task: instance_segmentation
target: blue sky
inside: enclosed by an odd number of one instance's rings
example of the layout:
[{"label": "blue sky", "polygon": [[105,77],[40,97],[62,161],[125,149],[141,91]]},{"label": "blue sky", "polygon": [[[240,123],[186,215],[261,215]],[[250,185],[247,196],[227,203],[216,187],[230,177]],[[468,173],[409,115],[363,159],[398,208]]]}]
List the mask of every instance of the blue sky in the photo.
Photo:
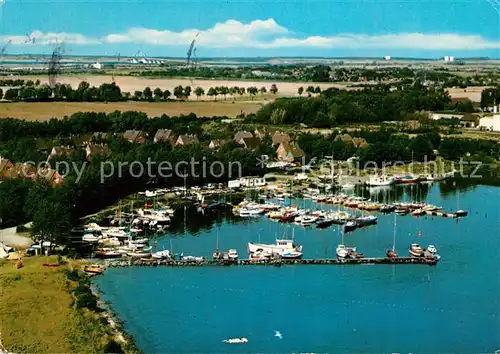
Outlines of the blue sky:
[{"label": "blue sky", "polygon": [[[252,0],[182,0],[172,1],[125,0],[117,1],[95,0],[0,0],[0,35],[2,42],[13,41],[8,53],[49,53],[55,39],[65,39],[68,54],[112,54],[132,55],[139,50],[149,56],[185,56],[189,43],[199,31],[196,54],[200,57],[221,56],[240,56],[374,56],[439,57],[450,55],[457,57],[485,56],[500,58],[500,19],[492,4],[497,1],[500,10],[500,0],[382,0],[306,0],[278,0],[272,1]],[[26,34],[33,34],[36,43],[24,44]]]}]

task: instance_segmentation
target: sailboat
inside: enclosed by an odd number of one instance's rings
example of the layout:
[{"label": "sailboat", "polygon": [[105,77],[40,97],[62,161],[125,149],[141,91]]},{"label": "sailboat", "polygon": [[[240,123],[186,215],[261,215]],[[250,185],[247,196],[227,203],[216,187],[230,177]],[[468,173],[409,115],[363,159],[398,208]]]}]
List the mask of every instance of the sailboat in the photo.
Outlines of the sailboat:
[{"label": "sailboat", "polygon": [[396,226],[397,220],[396,214],[394,214],[394,225],[393,238],[393,242],[392,249],[387,250],[386,253],[387,257],[390,258],[397,258],[398,256],[395,251],[396,229],[397,230]]},{"label": "sailboat", "polygon": [[459,217],[463,217],[468,215],[468,212],[462,209],[459,209],[459,194],[460,192],[457,185],[457,209],[458,209],[455,213],[456,216]]},{"label": "sailboat", "polygon": [[364,256],[361,254],[357,254],[356,249],[355,247],[346,247],[344,244],[344,232],[342,232],[342,243],[337,246],[336,251],[337,258],[341,259],[354,258],[361,258]]}]

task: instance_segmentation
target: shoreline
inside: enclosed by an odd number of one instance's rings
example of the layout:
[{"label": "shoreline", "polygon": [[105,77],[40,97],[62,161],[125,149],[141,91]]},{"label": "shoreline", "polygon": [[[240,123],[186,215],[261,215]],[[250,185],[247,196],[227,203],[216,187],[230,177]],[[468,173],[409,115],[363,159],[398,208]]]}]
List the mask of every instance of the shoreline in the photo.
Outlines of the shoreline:
[{"label": "shoreline", "polygon": [[90,288],[93,295],[97,298],[97,302],[98,306],[102,311],[101,315],[107,322],[108,327],[114,335],[115,340],[121,347],[124,351],[128,352],[139,353],[143,353],[138,347],[136,342],[132,335],[126,332],[124,328],[123,322],[118,315],[112,308],[112,305],[108,302],[102,300],[101,295],[102,295],[98,286],[91,279],[91,283]]}]

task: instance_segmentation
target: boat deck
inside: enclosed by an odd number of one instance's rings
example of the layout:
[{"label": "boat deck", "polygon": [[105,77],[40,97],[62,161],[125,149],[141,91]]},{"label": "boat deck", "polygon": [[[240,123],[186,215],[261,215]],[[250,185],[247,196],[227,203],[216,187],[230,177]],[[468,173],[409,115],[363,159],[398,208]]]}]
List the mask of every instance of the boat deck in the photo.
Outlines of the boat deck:
[{"label": "boat deck", "polygon": [[340,259],[335,258],[331,259],[309,259],[279,260],[252,260],[246,259],[234,261],[214,260],[193,261],[183,260],[178,261],[174,260],[152,260],[148,259],[112,261],[107,263],[108,267],[130,267],[153,266],[187,267],[202,266],[259,266],[306,265],[351,265],[374,264],[413,264],[436,265],[437,261],[423,258],[403,257],[393,258],[381,257],[379,258]]}]

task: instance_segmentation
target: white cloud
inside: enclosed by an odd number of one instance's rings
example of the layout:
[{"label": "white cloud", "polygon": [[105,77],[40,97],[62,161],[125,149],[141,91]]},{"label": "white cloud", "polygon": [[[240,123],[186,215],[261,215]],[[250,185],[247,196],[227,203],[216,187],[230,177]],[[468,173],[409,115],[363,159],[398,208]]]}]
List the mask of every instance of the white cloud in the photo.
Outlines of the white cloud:
[{"label": "white cloud", "polygon": [[[51,44],[63,40],[68,44],[76,45],[95,44],[114,44],[135,43],[168,46],[187,46],[197,36],[197,46],[211,48],[276,48],[285,47],[308,48],[376,48],[384,49],[397,48],[426,50],[447,49],[470,50],[500,48],[500,42],[486,39],[478,35],[464,35],[449,33],[426,34],[422,33],[401,33],[382,35],[350,34],[341,34],[329,36],[312,36],[300,38],[286,28],[280,25],[273,19],[257,20],[246,23],[234,20],[229,20],[219,23],[208,29],[187,29],[179,32],[144,28],[132,28],[122,33],[111,33],[101,38],[90,38],[82,34],[66,33],[43,33],[39,31],[32,32],[37,44]],[[3,39],[11,39],[13,44],[24,44],[27,36],[10,36]]]}]

